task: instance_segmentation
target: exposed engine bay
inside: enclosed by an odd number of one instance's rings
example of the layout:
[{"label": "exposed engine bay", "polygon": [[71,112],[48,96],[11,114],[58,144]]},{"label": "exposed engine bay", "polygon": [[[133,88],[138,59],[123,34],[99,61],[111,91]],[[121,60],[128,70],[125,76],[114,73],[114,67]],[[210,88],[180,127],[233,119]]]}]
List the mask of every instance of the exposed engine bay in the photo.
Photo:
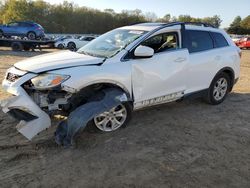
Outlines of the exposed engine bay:
[{"label": "exposed engine bay", "polygon": [[70,112],[77,108],[77,107],[86,103],[95,95],[97,91],[110,87],[110,85],[108,84],[96,84],[85,88],[76,93],[73,93],[65,90],[67,89],[61,86],[59,87],[48,90],[39,90],[35,89],[30,81],[29,81],[24,84],[23,83],[23,87],[28,94],[37,105],[43,110],[51,116],[55,115],[59,115],[68,116]]}]

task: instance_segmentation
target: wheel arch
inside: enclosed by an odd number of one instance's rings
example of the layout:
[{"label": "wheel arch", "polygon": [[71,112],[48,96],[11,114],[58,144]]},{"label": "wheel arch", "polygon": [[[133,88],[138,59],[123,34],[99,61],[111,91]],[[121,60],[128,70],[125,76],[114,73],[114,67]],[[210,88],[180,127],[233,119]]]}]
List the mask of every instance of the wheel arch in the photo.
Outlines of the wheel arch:
[{"label": "wheel arch", "polygon": [[[75,106],[76,107],[81,104],[83,104],[82,101],[87,102],[89,98],[98,92],[106,88],[117,88],[123,91],[126,94],[129,104],[130,102],[133,107],[133,100],[132,96],[129,91],[123,84],[116,82],[108,80],[104,81],[94,81],[84,85],[83,87],[75,92],[73,99],[73,101],[72,101]],[[74,100],[75,99],[77,100]],[[86,101],[85,100],[86,98]]]},{"label": "wheel arch", "polygon": [[230,80],[230,92],[232,90],[234,83],[235,78],[235,74],[234,70],[230,67],[225,67],[221,69],[220,69],[213,78],[213,79],[218,75],[222,73],[225,73],[229,76]]},{"label": "wheel arch", "polygon": [[73,41],[69,41],[67,42],[67,46],[68,48],[70,44],[74,44],[76,47],[76,43]]},{"label": "wheel arch", "polygon": [[37,33],[36,32],[31,30],[32,31],[29,31],[26,33],[26,37],[28,37],[29,33],[33,33],[35,35],[35,39],[37,37]]},{"label": "wheel arch", "polygon": [[113,87],[118,88],[125,92],[126,96],[127,94],[128,99],[132,100],[132,97],[130,93],[128,88],[127,88],[122,84],[118,82],[110,80],[104,80],[106,81],[101,80],[99,81],[94,81],[87,84],[79,90],[82,90],[88,87],[92,87],[98,85],[105,85],[109,87]]},{"label": "wheel arch", "polygon": [[36,36],[36,32],[31,30],[27,32],[26,35],[28,35],[30,33],[34,33]]}]

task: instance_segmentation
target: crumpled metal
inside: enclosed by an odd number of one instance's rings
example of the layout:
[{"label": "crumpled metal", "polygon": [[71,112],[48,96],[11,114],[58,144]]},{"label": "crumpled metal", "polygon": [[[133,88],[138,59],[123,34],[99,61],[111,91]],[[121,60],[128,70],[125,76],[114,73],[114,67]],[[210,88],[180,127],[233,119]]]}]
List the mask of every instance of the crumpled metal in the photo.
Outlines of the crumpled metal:
[{"label": "crumpled metal", "polygon": [[108,88],[103,90],[98,93],[100,95],[96,95],[96,97],[93,97],[91,101],[87,103],[80,106],[70,113],[68,118],[64,121],[60,122],[60,123],[57,128],[55,134],[55,140],[58,145],[63,145],[64,147],[68,147],[73,145],[74,143],[74,137],[79,130],[81,130],[86,127],[87,123],[91,120],[96,116],[115,107],[119,105],[123,102],[128,101],[128,99],[125,93],[121,90],[117,88]]}]

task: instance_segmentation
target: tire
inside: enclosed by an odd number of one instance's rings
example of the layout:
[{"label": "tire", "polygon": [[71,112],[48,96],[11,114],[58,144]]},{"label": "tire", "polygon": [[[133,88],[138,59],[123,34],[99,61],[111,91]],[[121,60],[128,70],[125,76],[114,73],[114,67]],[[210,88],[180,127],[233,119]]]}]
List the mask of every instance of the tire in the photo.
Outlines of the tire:
[{"label": "tire", "polygon": [[4,34],[2,30],[0,30],[0,38],[4,37]]},{"label": "tire", "polygon": [[30,51],[30,47],[28,46],[24,46],[23,49],[25,51]]},{"label": "tire", "polygon": [[[117,109],[117,111],[121,109],[120,107],[120,106],[124,107],[122,109],[125,109],[126,113],[126,116],[122,122],[121,120],[121,125],[116,124],[118,125],[112,129],[111,127],[111,123],[112,119],[108,120],[107,123],[107,127],[103,129],[103,126],[97,124],[98,120],[99,122],[102,120],[98,119],[102,117],[99,115],[93,119],[93,120],[89,122],[86,128],[87,131],[90,132],[101,133],[112,132],[117,130],[121,128],[125,128],[131,119],[132,115],[133,108],[132,107],[131,103],[127,102],[126,102],[114,108],[115,109]],[[112,108],[109,112],[105,112],[102,114],[106,113],[110,113],[113,109]],[[113,116],[113,118],[117,118],[115,117]],[[112,117],[111,115],[110,119]],[[117,119],[118,121],[120,120],[118,119]]]},{"label": "tire", "polygon": [[59,44],[57,48],[59,49],[63,49],[64,48],[63,44]]},{"label": "tire", "polygon": [[33,32],[28,32],[27,37],[29,40],[35,40],[36,38],[36,34]]},{"label": "tire", "polygon": [[232,81],[230,79],[229,75],[223,72],[217,75],[216,75],[211,84],[209,88],[208,93],[205,99],[207,102],[208,103],[212,105],[217,105],[223,102],[227,96],[230,90]]},{"label": "tire", "polygon": [[76,51],[76,46],[74,42],[69,42],[67,46],[67,48],[71,51]]},{"label": "tire", "polygon": [[13,42],[11,45],[12,50],[15,51],[22,51],[23,49],[23,45],[19,42]]}]

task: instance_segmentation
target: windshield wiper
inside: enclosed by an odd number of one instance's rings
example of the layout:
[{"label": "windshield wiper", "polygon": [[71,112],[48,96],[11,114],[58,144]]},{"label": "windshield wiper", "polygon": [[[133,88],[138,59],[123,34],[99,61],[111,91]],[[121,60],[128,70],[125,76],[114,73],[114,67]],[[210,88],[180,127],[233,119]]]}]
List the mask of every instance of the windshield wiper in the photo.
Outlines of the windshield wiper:
[{"label": "windshield wiper", "polygon": [[100,56],[99,56],[95,54],[83,51],[79,52],[79,53],[90,56],[102,58],[104,57]]}]

